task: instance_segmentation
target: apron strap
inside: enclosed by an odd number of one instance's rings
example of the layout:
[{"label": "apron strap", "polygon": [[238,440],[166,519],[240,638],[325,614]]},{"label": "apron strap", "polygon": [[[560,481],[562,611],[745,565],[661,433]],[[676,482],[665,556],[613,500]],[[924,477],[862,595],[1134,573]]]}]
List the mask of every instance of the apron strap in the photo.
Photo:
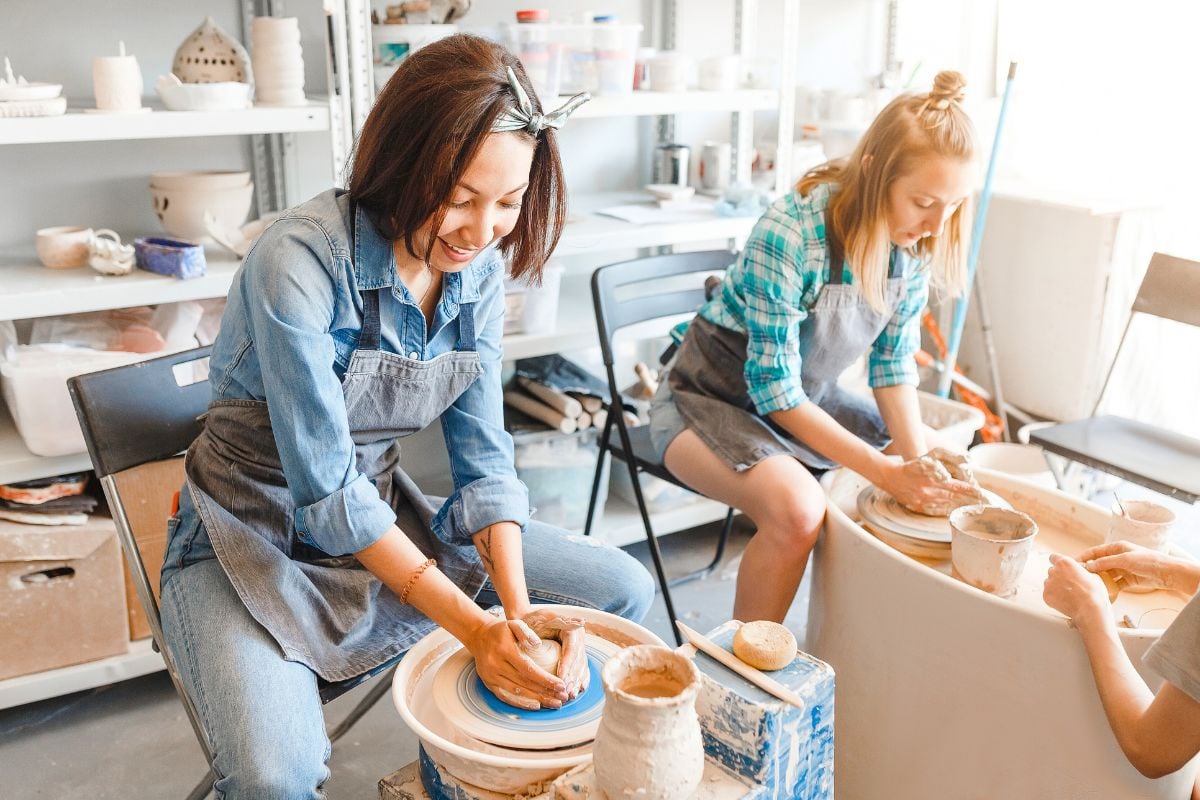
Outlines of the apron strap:
[{"label": "apron strap", "polygon": [[461,304],[458,318],[459,328],[459,339],[455,349],[461,352],[476,352],[476,335],[474,315],[474,303]]},{"label": "apron strap", "polygon": [[381,337],[380,309],[380,294],[390,287],[382,287],[376,290],[363,292],[361,296],[363,301],[363,320],[357,349],[364,350],[379,350]]},{"label": "apron strap", "polygon": [[835,235],[830,214],[827,211],[825,215],[825,232],[830,257],[829,284],[838,285],[843,284],[843,268],[845,259],[842,242],[839,237]]}]

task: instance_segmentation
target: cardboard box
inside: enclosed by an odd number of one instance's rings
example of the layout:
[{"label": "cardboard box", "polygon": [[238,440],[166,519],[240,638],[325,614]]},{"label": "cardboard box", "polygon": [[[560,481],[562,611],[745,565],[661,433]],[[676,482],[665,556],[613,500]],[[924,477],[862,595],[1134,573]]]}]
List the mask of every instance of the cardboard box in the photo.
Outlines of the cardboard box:
[{"label": "cardboard box", "polygon": [[0,521],[0,635],[0,679],[96,660],[128,652],[128,625],[121,573],[121,557],[112,520],[93,515],[86,526],[46,527]]},{"label": "cardboard box", "polygon": [[[175,493],[181,489],[184,480],[183,457],[147,464],[118,473],[113,477],[124,504],[126,515],[138,546],[156,601],[159,599],[159,580],[167,542],[167,523],[172,513],[172,504]],[[150,627],[127,566],[124,566],[125,592],[131,638],[135,640],[151,637]]]}]

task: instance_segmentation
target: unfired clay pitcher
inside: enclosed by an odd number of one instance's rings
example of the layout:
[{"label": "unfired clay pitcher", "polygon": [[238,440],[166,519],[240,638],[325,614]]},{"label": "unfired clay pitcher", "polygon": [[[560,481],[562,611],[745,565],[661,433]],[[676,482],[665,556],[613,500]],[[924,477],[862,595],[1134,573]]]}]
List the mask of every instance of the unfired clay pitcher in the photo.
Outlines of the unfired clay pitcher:
[{"label": "unfired clay pitcher", "polygon": [[691,796],[700,782],[704,765],[704,753],[695,705],[700,679],[698,670],[690,660],[664,647],[651,645],[640,645],[624,649],[605,663],[602,673],[605,692],[605,706],[593,749],[593,760],[598,787],[612,800],[634,797],[644,800],[680,800]]}]

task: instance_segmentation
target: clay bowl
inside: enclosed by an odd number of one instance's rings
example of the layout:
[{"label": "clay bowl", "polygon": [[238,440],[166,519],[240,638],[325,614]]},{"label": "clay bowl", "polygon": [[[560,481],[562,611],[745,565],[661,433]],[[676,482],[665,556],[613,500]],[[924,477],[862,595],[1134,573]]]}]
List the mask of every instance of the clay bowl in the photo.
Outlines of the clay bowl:
[{"label": "clay bowl", "polygon": [[210,234],[204,218],[206,210],[211,214],[220,230],[236,229],[244,223],[249,212],[253,196],[254,187],[251,182],[241,186],[190,188],[164,188],[152,184],[150,188],[155,212],[166,231],[174,236],[189,239],[206,239]]},{"label": "clay bowl", "polygon": [[[466,736],[453,727],[437,709],[431,689],[438,667],[461,648],[459,642],[443,629],[437,629],[413,646],[399,663],[393,679],[392,699],[403,721],[419,738],[424,749],[435,762],[456,778],[471,785],[508,795],[521,791],[533,783],[551,780],[574,766],[591,761],[592,743],[561,750],[518,750],[491,745]],[[545,605],[540,607],[583,618],[590,632],[623,646],[650,644],[666,647],[665,643],[649,630],[622,618],[605,612],[574,606]]]},{"label": "clay bowl", "polygon": [[53,269],[64,269],[86,266],[89,254],[89,248],[93,235],[92,229],[78,226],[59,226],[40,229],[36,232],[35,247],[39,259],[45,267]]},{"label": "clay bowl", "polygon": [[[150,184],[152,188],[171,190],[181,189],[188,190],[217,189],[227,189],[243,187],[250,183],[250,173],[246,171],[159,171],[150,174]],[[200,87],[207,84],[195,84]]]}]

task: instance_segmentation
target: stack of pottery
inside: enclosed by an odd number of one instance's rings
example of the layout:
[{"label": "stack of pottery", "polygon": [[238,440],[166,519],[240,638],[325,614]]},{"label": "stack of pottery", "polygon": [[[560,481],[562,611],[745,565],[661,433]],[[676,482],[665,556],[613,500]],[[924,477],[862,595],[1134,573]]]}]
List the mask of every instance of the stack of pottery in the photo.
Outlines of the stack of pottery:
[{"label": "stack of pottery", "polygon": [[151,175],[150,186],[155,211],[165,230],[175,237],[192,240],[206,240],[210,234],[205,219],[206,213],[212,217],[221,230],[237,228],[245,221],[250,209],[254,187],[248,172],[218,171],[214,172],[156,172]]},{"label": "stack of pottery", "polygon": [[253,20],[251,35],[253,68],[257,79],[256,86],[257,103],[263,105],[292,106],[305,105],[304,84],[304,67],[298,18],[258,17]]},{"label": "stack of pottery", "polygon": [[0,78],[0,118],[15,117],[53,116],[63,114],[66,109],[66,99],[61,97],[62,85],[40,82],[29,82],[22,76],[15,75],[9,60],[6,56],[4,62],[4,76]]}]

